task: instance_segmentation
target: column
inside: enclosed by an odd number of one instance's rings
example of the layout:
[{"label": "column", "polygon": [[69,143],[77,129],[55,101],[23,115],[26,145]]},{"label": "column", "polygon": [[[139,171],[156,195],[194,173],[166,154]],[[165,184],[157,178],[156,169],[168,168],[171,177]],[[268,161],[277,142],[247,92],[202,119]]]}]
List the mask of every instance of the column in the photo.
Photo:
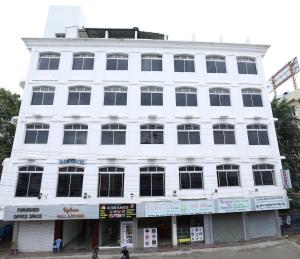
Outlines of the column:
[{"label": "column", "polygon": [[176,216],[172,216],[171,220],[172,232],[172,244],[173,246],[177,246],[177,223]]},{"label": "column", "polygon": [[205,244],[213,244],[213,235],[212,220],[212,216],[210,215],[203,215],[204,226],[204,230]]}]

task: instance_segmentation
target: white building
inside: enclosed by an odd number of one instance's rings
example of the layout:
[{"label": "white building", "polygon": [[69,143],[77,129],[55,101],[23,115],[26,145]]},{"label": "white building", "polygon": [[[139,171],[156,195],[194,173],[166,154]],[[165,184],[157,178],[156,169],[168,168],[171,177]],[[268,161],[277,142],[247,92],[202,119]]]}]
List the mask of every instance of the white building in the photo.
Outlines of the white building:
[{"label": "white building", "polygon": [[281,159],[278,148],[271,109],[266,90],[262,59],[269,46],[264,45],[175,41],[170,41],[162,34],[143,32],[136,29],[101,29],[85,28],[78,8],[67,11],[54,7],[50,10],[44,38],[23,38],[31,56],[11,157],[5,160],[0,192],[4,209],[4,220],[14,221],[14,240],[21,251],[50,251],[54,240],[61,237],[63,247],[67,247],[75,239],[83,239],[87,246],[118,246],[126,244],[135,247],[142,247],[189,242],[196,242],[209,244],[245,240],[266,236],[274,236],[279,234],[277,210],[289,207],[281,176]]}]

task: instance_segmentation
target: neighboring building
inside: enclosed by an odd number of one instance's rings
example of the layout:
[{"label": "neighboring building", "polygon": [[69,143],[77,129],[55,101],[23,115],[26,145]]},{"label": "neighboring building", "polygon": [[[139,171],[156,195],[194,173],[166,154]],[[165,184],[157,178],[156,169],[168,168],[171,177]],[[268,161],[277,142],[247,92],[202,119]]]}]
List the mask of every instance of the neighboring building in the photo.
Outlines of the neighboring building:
[{"label": "neighboring building", "polygon": [[86,246],[126,246],[143,247],[196,241],[208,244],[246,240],[280,234],[277,218],[278,209],[288,208],[288,199],[282,185],[281,171],[281,158],[279,153],[271,108],[266,89],[262,65],[262,59],[269,46],[264,45],[175,41],[168,41],[165,35],[130,29],[106,29],[84,28],[79,8],[67,13],[56,7],[50,10],[44,38],[27,38],[23,39],[31,54],[30,62],[11,157],[5,160],[1,184],[1,195],[4,208],[4,220],[14,221],[14,240],[21,251],[51,251],[54,238],[62,238],[63,247],[67,247],[74,240],[84,240]]},{"label": "neighboring building", "polygon": [[299,120],[300,118],[300,89],[295,89],[295,90],[291,92],[287,92],[283,94],[283,95],[278,98],[281,100],[285,100],[290,106],[294,107],[295,111],[295,115]]}]

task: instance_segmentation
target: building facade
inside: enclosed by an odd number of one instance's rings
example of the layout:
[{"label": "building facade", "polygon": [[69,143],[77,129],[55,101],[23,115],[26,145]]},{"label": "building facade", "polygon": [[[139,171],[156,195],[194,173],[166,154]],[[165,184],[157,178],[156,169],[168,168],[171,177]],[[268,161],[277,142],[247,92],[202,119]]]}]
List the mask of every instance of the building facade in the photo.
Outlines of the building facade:
[{"label": "building facade", "polygon": [[[288,200],[281,179],[281,161],[274,126],[274,120],[266,91],[262,60],[269,46],[264,45],[169,41],[164,35],[139,31],[136,27],[128,30],[82,28],[82,19],[78,8],[68,15],[60,9],[52,8],[49,14],[44,38],[23,38],[31,56],[19,116],[15,120],[17,127],[11,158],[5,159],[0,191],[4,208],[4,220],[14,221],[14,240],[21,251],[51,251],[54,239],[62,239],[62,246],[67,248],[75,240],[81,239],[84,247],[104,246],[153,247],[164,245],[195,242],[209,244],[246,240],[279,234],[277,215],[279,209],[288,208]],[[53,18],[57,23],[51,27]]]}]

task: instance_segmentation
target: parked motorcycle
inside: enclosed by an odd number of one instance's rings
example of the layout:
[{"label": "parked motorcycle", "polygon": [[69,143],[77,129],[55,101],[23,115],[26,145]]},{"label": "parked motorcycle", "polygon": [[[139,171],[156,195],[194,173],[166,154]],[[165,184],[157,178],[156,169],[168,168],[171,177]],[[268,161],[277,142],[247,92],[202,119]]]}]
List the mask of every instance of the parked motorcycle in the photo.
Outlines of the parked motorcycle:
[{"label": "parked motorcycle", "polygon": [[121,258],[119,259],[130,259],[129,252],[126,247],[123,247],[121,250]]},{"label": "parked motorcycle", "polygon": [[98,251],[99,249],[97,245],[93,250],[92,257],[92,259],[99,259],[98,255]]}]

